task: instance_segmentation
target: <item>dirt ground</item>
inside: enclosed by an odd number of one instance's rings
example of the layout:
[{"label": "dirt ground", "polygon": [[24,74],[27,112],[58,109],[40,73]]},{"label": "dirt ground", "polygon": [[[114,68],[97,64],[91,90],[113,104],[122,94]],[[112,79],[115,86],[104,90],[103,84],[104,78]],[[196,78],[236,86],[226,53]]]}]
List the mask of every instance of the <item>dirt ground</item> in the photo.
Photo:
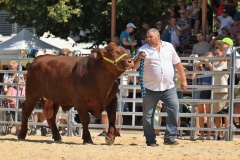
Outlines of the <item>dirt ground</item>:
[{"label": "dirt ground", "polygon": [[61,143],[56,143],[49,137],[43,137],[39,135],[31,136],[27,136],[25,141],[17,141],[17,137],[13,135],[0,136],[0,159],[3,160],[60,160],[106,160],[110,159],[129,160],[150,160],[161,159],[196,160],[200,159],[209,160],[228,160],[226,159],[236,160],[240,159],[240,140],[239,136],[233,138],[233,141],[229,141],[199,140],[194,141],[188,140],[179,140],[180,144],[175,146],[163,145],[163,135],[157,137],[158,147],[147,147],[145,143],[145,139],[143,136],[143,131],[139,130],[122,130],[121,137],[116,137],[114,145],[106,145],[104,137],[96,136],[102,131],[98,129],[91,129],[92,138],[95,144],[93,145],[83,145],[81,137],[74,136],[72,137],[68,137],[64,136]]}]

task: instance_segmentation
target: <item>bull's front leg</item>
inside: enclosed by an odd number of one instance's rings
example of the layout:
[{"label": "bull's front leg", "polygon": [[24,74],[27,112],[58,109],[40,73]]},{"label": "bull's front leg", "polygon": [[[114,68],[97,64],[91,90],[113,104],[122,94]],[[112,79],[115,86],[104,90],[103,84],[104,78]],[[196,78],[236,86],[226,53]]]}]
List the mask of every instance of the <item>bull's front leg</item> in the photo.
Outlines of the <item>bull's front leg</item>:
[{"label": "bull's front leg", "polygon": [[107,135],[105,138],[105,139],[107,143],[107,144],[111,145],[113,144],[115,140],[116,130],[115,123],[116,119],[116,115],[117,101],[117,96],[113,98],[111,102],[107,107],[106,109],[109,122],[108,134]]}]

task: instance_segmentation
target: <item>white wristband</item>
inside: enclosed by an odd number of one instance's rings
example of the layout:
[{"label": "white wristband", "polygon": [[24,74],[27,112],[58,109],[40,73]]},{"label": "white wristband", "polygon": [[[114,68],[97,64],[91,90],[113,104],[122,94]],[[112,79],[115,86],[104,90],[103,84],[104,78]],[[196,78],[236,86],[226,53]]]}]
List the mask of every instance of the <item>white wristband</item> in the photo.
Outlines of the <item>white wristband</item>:
[{"label": "white wristband", "polygon": [[5,87],[4,90],[6,93],[8,89]]}]

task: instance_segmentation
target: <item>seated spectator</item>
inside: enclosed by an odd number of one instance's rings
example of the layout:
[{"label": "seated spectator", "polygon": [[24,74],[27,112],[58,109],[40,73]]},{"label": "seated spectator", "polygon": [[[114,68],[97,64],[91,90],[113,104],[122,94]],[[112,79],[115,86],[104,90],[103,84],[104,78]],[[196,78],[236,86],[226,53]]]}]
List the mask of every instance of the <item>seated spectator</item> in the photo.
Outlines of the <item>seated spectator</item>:
[{"label": "seated spectator", "polygon": [[204,40],[202,31],[201,33],[200,31],[197,35],[197,39],[198,43],[194,44],[192,52],[192,54],[200,56],[207,52],[211,51],[211,48],[209,43],[205,41]]},{"label": "seated spectator", "polygon": [[156,29],[159,31],[160,35],[162,35],[163,29],[163,25],[161,21],[157,21],[155,24]]},{"label": "seated spectator", "polygon": [[176,50],[180,45],[179,37],[180,37],[182,33],[181,31],[181,27],[177,25],[177,21],[175,17],[171,17],[169,25],[167,25],[164,31],[164,32],[167,31],[171,33],[171,40],[170,40],[172,44],[175,49]]},{"label": "seated spectator", "polygon": [[188,47],[190,37],[191,35],[191,21],[188,17],[187,19],[187,14],[185,9],[182,9],[178,12],[180,13],[180,17],[177,21],[177,25],[181,27],[181,31],[182,33],[180,37],[180,42],[181,50],[183,50],[187,45]]},{"label": "seated spectator", "polygon": [[[3,83],[14,83],[13,82],[16,77],[18,77],[18,73],[5,73],[3,77]],[[15,61],[10,61],[8,67],[9,70],[13,71],[17,71],[18,67],[18,63]],[[9,85],[8,87],[7,84],[5,84],[4,86],[3,84],[4,93],[6,93],[8,89]],[[20,76],[21,81],[24,81],[24,77],[23,74],[19,74]]]},{"label": "seated spectator", "polygon": [[240,46],[240,27],[237,31],[236,37],[234,38],[235,40],[235,46]]},{"label": "seated spectator", "polygon": [[179,18],[180,17],[179,10],[184,9],[186,9],[187,8],[186,3],[186,1],[184,0],[178,0],[177,3],[178,4],[173,7],[168,8],[168,12],[169,12],[171,17],[174,17]]},{"label": "seated spectator", "polygon": [[236,12],[236,9],[238,4],[238,0],[226,0],[222,1],[222,3],[224,6],[224,10],[225,8],[228,12],[229,16],[231,16],[233,18]]},{"label": "seated spectator", "polygon": [[[214,48],[215,44],[216,44],[217,40],[220,40],[224,38],[230,37],[230,35],[229,28],[226,26],[225,26],[221,28],[221,32],[219,33],[218,34],[215,38],[214,35],[214,33],[211,33],[208,39],[209,41],[210,39],[210,44],[211,48]],[[214,39],[211,39],[212,38]]]},{"label": "seated spectator", "polygon": [[191,21],[191,28],[195,29],[194,30],[195,35],[198,31],[198,25],[194,24],[197,22],[195,21],[199,19],[199,15],[200,7],[198,5],[198,1],[196,0],[192,0],[192,4],[188,6],[187,7],[187,13],[188,17]]},{"label": "seated spectator", "polygon": [[232,39],[233,38],[237,37],[237,32],[239,28],[240,30],[240,17],[239,17],[236,15],[233,20],[234,20],[234,22],[230,29],[230,34]]},{"label": "seated spectator", "polygon": [[[207,19],[205,29],[206,27],[206,39],[212,31],[213,16],[213,12],[211,7],[208,3],[207,6],[207,17],[206,17]],[[196,34],[198,32],[199,28],[202,28],[202,0],[198,0],[198,4],[200,7],[199,15],[197,20],[196,21],[194,25],[194,33]]]},{"label": "seated spectator", "polygon": [[227,11],[228,10],[224,9],[223,8],[222,15],[214,18],[214,22],[218,25],[218,28],[221,28],[227,26],[229,30],[232,24],[233,24],[233,20],[231,16],[229,16]]},{"label": "seated spectator", "polygon": [[[7,91],[6,94],[6,96],[17,96],[17,87],[18,89],[17,85],[13,85],[15,86],[10,86]],[[16,108],[17,100],[17,99],[12,97],[10,98],[4,98],[4,100],[7,100],[9,102],[10,108]],[[20,85],[19,88],[18,96],[25,96],[25,86]],[[17,121],[21,121],[21,112],[18,112],[18,114]],[[15,125],[16,129],[15,135],[16,134],[17,134],[19,130],[20,125]],[[18,83],[23,84],[25,83],[24,79],[20,79],[20,82]],[[14,78],[14,83],[17,83],[18,81],[17,77]],[[20,105],[20,103],[17,104],[19,105],[18,108]],[[15,115],[14,111],[13,114],[14,115]]]}]

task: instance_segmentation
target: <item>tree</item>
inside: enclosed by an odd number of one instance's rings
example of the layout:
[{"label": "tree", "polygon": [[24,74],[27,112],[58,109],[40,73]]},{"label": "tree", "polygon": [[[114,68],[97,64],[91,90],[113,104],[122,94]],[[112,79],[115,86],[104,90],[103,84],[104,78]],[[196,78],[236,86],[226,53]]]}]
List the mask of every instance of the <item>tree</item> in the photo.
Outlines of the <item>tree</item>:
[{"label": "tree", "polygon": [[[0,0],[0,9],[8,12],[10,16],[7,20],[12,23],[15,22],[22,26],[31,27],[35,27],[37,36],[42,36],[44,32],[48,31],[54,35],[61,38],[66,39],[69,35],[73,37],[77,37],[77,42],[95,42],[95,46],[105,42],[109,42],[111,34],[110,32],[111,18],[111,0]],[[146,0],[117,0],[117,35],[119,36],[120,32],[124,30],[127,22],[132,22],[140,28],[142,21],[154,22],[159,16],[163,14],[166,9],[174,0],[148,0],[146,3]]]}]

